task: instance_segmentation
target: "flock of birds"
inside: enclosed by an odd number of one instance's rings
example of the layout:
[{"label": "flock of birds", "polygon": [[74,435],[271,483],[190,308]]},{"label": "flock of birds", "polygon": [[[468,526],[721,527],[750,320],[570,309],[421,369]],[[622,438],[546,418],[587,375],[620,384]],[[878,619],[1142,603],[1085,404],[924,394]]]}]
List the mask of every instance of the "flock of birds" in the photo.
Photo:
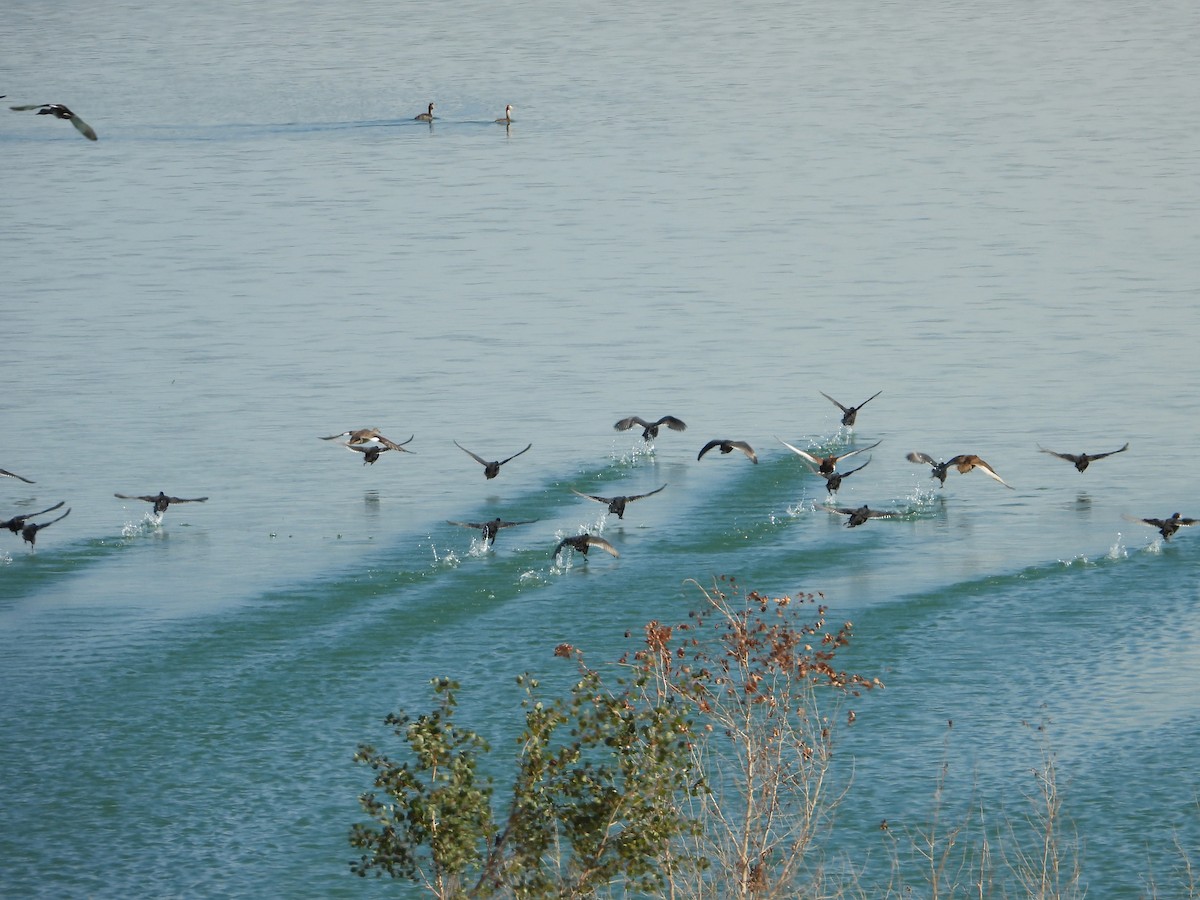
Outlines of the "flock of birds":
[{"label": "flock of birds", "polygon": [[[64,120],[70,121],[77,131],[90,141],[97,141],[98,137],[95,130],[65,105],[57,103],[36,103],[9,106],[11,110],[20,112],[36,110],[36,115],[49,115]],[[432,123],[436,118],[434,114],[435,104],[430,101],[426,111],[415,116],[413,120]],[[497,124],[510,125],[514,122],[511,116],[513,107],[510,103],[505,108],[504,116],[493,121]],[[7,95],[0,95],[1,100]]]},{"label": "flock of birds", "polygon": [[[844,479],[866,468],[871,459],[850,470],[838,470],[840,462],[878,447],[881,442],[842,453],[815,454],[777,438],[782,445],[800,457],[811,472],[823,478],[831,499],[837,493]],[[412,453],[406,447],[416,435],[402,442],[392,441],[375,428],[361,428],[319,438],[326,441],[340,441],[343,446],[363,456],[363,465],[373,464],[386,452]],[[905,456],[912,463],[930,465],[932,477],[943,487],[951,470],[964,474],[978,470],[1007,488],[1013,489],[989,464],[976,454],[960,454],[940,462],[927,453],[914,451]],[[65,501],[38,512],[15,515],[0,524],[34,547],[39,531],[69,516],[70,508],[57,517],[40,523],[29,521],[62,509]],[[669,414],[652,421],[633,415],[617,421],[613,428],[624,432],[640,426],[644,442],[653,442],[663,427],[680,433],[688,428],[682,420]],[[556,558],[567,546],[586,556],[591,548],[598,548],[618,558],[620,553],[610,542],[593,533],[561,538],[551,554]],[[623,519],[628,503],[651,497],[666,489],[666,484],[645,493],[607,497],[571,489],[578,497],[606,505],[607,511]],[[501,529],[530,524],[539,520],[508,521],[499,517],[482,522],[448,520],[448,524],[480,531],[484,545],[490,547]],[[821,508],[848,517],[847,528],[859,527],[872,519],[899,516],[902,512],[872,509],[866,504],[854,508],[827,504]],[[1125,516],[1129,521],[1156,528],[1167,542],[1181,527],[1193,525],[1197,520],[1177,512],[1166,518]],[[1117,449],[1100,453],[1062,453],[1039,446],[1039,451],[1071,463],[1081,474],[1094,462],[1129,450],[1128,443]],[[114,494],[116,498],[149,502],[159,520],[172,504],[205,502],[208,497],[182,498],[160,493],[143,495]],[[759,456],[747,441],[719,438],[706,442],[697,455],[698,462],[713,449],[727,455],[737,450],[757,465]],[[483,467],[485,480],[499,476],[501,467],[531,450],[532,443],[504,459],[488,459],[454,441],[455,445]],[[821,392],[842,411],[842,425],[852,428],[862,407],[882,393],[878,392],[856,406],[847,406]],[[1,468],[0,475],[33,484],[30,479]]]}]

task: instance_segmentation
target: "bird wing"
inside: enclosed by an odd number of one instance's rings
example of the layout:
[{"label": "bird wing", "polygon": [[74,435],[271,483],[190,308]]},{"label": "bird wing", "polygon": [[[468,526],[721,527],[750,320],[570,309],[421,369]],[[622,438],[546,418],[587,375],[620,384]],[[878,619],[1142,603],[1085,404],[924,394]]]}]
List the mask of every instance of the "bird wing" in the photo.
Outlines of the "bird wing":
[{"label": "bird wing", "polygon": [[58,509],[63,506],[65,501],[60,501],[59,503],[53,506],[39,512],[28,514],[22,518],[30,518],[39,516]]},{"label": "bird wing", "polygon": [[819,466],[821,462],[819,458],[784,441],[776,436],[777,440],[790,450],[800,456],[804,459],[814,464]]},{"label": "bird wing", "polygon": [[644,428],[648,428],[652,424],[637,416],[630,416],[615,423],[614,428],[621,431],[628,430],[636,424]]},{"label": "bird wing", "polygon": [[0,476],[11,477],[26,483],[33,484],[33,481],[4,469],[0,469]]},{"label": "bird wing", "polygon": [[697,457],[698,460],[704,456],[707,452],[715,447],[719,446],[723,442],[719,439],[714,439],[705,444],[699,453]]},{"label": "bird wing", "polygon": [[665,425],[672,430],[679,431],[685,431],[687,427],[683,421],[673,416],[667,415],[658,420],[654,425]]},{"label": "bird wing", "polygon": [[158,499],[157,495],[126,495],[119,493],[115,493],[114,496],[123,499],[134,499],[152,503],[157,501]]},{"label": "bird wing", "polygon": [[497,524],[496,528],[503,528],[527,524],[531,524],[540,520],[525,520],[523,521],[516,521],[510,522],[506,521],[502,521]]},{"label": "bird wing", "polygon": [[1144,525],[1156,528],[1160,528],[1165,524],[1164,520],[1153,518],[1146,518],[1138,517],[1126,514],[1123,514],[1123,518],[1132,523]]},{"label": "bird wing", "polygon": [[85,122],[76,115],[72,113],[69,118],[76,129],[86,138],[91,141],[98,141],[97,133]]},{"label": "bird wing", "polygon": [[664,490],[667,485],[665,484],[658,489],[639,495],[632,495],[626,497],[627,502],[629,502],[651,496]]},{"label": "bird wing", "polygon": [[201,502],[207,501],[208,497],[194,498],[188,498],[168,497],[169,502],[174,503]]},{"label": "bird wing", "polygon": [[477,529],[481,529],[484,527],[484,523],[480,523],[464,522],[447,520],[447,523],[452,525]]},{"label": "bird wing", "polygon": [[530,442],[527,447],[517,453],[514,454],[506,459],[500,461],[499,464],[502,465],[521,455],[531,449],[532,445]]},{"label": "bird wing", "polygon": [[572,488],[572,492],[581,497],[605,504],[610,503],[612,498],[607,498],[595,495],[586,494],[578,491]]},{"label": "bird wing", "polygon": [[828,511],[845,515],[850,515],[857,511],[853,508],[843,507],[836,507],[823,504],[822,508]]},{"label": "bird wing", "polygon": [[845,413],[850,412],[850,408],[846,407],[838,401],[823,392],[820,392],[825,398],[829,400],[841,409]]},{"label": "bird wing", "polygon": [[410,444],[415,437],[415,433],[406,441],[398,443],[386,438],[381,435],[377,435],[375,440],[389,449],[404,452],[413,452],[405,449],[405,445]]},{"label": "bird wing", "polygon": [[601,549],[615,557],[619,557],[620,554],[614,546],[606,540],[600,537],[592,535],[588,535],[586,541],[588,545]]},{"label": "bird wing", "polygon": [[936,462],[932,457],[925,453],[914,451],[906,454],[906,459],[911,462],[916,463],[924,463],[936,466]]},{"label": "bird wing", "polygon": [[751,446],[747,443],[743,441],[731,441],[730,446],[740,450],[756,465],[758,462],[757,455]]},{"label": "bird wing", "polygon": [[51,106],[53,104],[28,104],[24,105],[9,106],[12,111],[27,111]]},{"label": "bird wing", "polygon": [[978,468],[990,477],[1002,484],[1009,489],[1013,489],[1011,485],[1006,482],[994,471],[990,465],[977,456],[960,457],[970,461],[974,467]]},{"label": "bird wing", "polygon": [[66,518],[71,513],[71,508],[68,508],[63,514],[56,518],[45,523],[41,523],[37,525],[38,529],[43,528],[62,520]]},{"label": "bird wing", "polygon": [[882,441],[877,441],[875,444],[845,453],[835,458],[839,461],[866,451],[873,449],[879,445]]},{"label": "bird wing", "polygon": [[841,473],[841,477],[846,477],[866,467],[870,462],[872,458],[868,458],[868,460],[858,467],[854,469]]},{"label": "bird wing", "polygon": [[1127,450],[1130,443],[1126,443],[1123,447],[1116,450],[1088,456],[1090,460],[1096,460],[1104,458]]},{"label": "bird wing", "polygon": [[872,400],[874,399],[882,393],[882,389],[865,400],[856,407],[856,409],[860,409]]},{"label": "bird wing", "polygon": [[[1073,463],[1078,463],[1081,457],[1071,454],[1057,452],[1038,446],[1039,451]],[[1093,459],[1101,457],[1089,457]]]},{"label": "bird wing", "polygon": [[478,462],[486,467],[489,463],[489,461],[484,459],[478,455],[462,446],[455,440],[454,444]]}]

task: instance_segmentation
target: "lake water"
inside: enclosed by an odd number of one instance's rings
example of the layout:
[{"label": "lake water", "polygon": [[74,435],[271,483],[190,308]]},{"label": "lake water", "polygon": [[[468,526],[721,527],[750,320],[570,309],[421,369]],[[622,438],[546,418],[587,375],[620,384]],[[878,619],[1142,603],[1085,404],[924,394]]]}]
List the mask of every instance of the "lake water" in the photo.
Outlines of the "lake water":
[{"label": "lake water", "polygon": [[[1065,810],[1083,840],[1082,871],[1092,897],[1179,896],[1183,855],[1200,862],[1195,752],[1200,726],[1196,533],[1167,542],[1123,516],[1197,515],[1197,382],[1199,6],[1181,3],[892,3],[456,4],[15,3],[0,35],[4,103],[65,102],[100,134],[94,145],[55,118],[3,111],[1,466],[37,483],[0,479],[0,518],[66,501],[72,512],[29,547],[12,535],[0,545],[0,891],[6,896],[361,896],[399,888],[352,877],[346,836],[370,773],[350,762],[358,742],[386,743],[384,714],[424,708],[433,675],[463,681],[462,720],[494,738],[510,729],[517,673],[554,671],[551,649],[562,640],[609,659],[645,621],[681,618],[717,574],[766,592],[823,591],[833,621],[854,620],[857,637],[846,663],[884,680],[840,745],[855,774],[833,850],[878,861],[881,819],[900,835],[922,827],[945,759],[958,804],[975,792],[994,810],[1021,813],[1039,749],[1025,723],[1049,721]],[[837,499],[906,513],[853,529],[823,509],[825,489],[778,440],[841,451],[882,441]],[[975,472],[938,485],[905,452],[982,455],[1014,490]],[[322,436],[374,425],[415,452],[384,454],[374,466]],[[557,539],[598,527],[622,554],[551,560]],[[651,448],[611,424],[629,415],[679,415],[689,430],[662,433]],[[665,485],[618,520],[569,492],[640,493]],[[493,550],[448,522],[497,518],[538,521],[502,532]],[[146,504],[112,496],[159,492],[208,502],[174,506],[155,524]],[[534,445],[490,482],[453,440],[492,459]],[[1131,447],[1081,473],[1037,449],[1093,453]],[[738,454],[695,456],[712,437],[749,440],[760,463]],[[849,432],[821,390],[849,405],[880,391]],[[412,120],[432,100],[436,122]]]}]

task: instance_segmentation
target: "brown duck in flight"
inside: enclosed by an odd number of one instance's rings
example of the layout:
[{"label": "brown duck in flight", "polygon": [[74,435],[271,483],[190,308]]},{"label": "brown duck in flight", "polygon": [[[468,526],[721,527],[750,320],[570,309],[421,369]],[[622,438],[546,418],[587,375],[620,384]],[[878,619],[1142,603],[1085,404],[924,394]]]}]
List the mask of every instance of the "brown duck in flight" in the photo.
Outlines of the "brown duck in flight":
[{"label": "brown duck in flight", "polygon": [[858,412],[861,408],[883,392],[878,391],[866,400],[856,406],[846,406],[823,392],[819,392],[827,399],[842,410],[843,414],[841,421],[842,425],[850,427],[854,426]]},{"label": "brown duck in flight", "polygon": [[50,115],[70,121],[76,129],[86,138],[92,142],[98,139],[94,130],[67,107],[61,104],[28,104],[9,107],[14,111],[21,111],[38,110],[37,115]]},{"label": "brown duck in flight", "polygon": [[154,513],[161,516],[167,510],[171,504],[195,502],[205,502],[208,497],[194,498],[185,498],[171,497],[160,491],[157,495],[126,495],[119,493],[113,495],[118,498],[123,499],[141,500],[153,504]]},{"label": "brown duck in flight", "polygon": [[24,525],[21,531],[22,538],[32,546],[36,544],[36,538],[39,531],[67,517],[71,511],[69,507],[62,515],[48,522],[42,523],[29,523]]},{"label": "brown duck in flight", "polygon": [[532,443],[528,444],[524,449],[506,459],[497,461],[489,461],[476,454],[454,441],[456,446],[484,466],[485,479],[494,479],[499,473],[501,466],[531,449]]},{"label": "brown duck in flight", "polygon": [[1164,539],[1168,541],[1182,526],[1189,526],[1195,524],[1196,519],[1182,517],[1181,513],[1175,512],[1172,516],[1166,519],[1148,518],[1141,518],[1130,516],[1124,516],[1127,520],[1157,528]]},{"label": "brown duck in flight", "polygon": [[18,515],[0,523],[0,528],[6,528],[14,534],[20,534],[27,519],[33,518],[61,508],[65,501],[60,501],[58,504],[38,512],[27,514]]},{"label": "brown duck in flight", "polygon": [[754,464],[758,463],[757,455],[751,446],[747,442],[724,439],[714,439],[705,444],[697,456],[697,460],[701,459],[707,452],[714,448],[719,448],[722,454],[729,454],[735,449],[744,453]]},{"label": "brown duck in flight", "polygon": [[654,422],[647,421],[638,416],[631,416],[617,422],[614,426],[615,430],[623,431],[628,430],[637,425],[643,428],[642,438],[646,441],[650,441],[657,437],[660,426],[665,425],[672,430],[679,431],[686,431],[686,424],[681,420],[673,416],[666,415]]},{"label": "brown duck in flight", "polygon": [[490,521],[479,523],[452,521],[448,520],[448,524],[481,530],[485,545],[494,543],[497,532],[501,529],[526,524],[531,524],[540,520],[515,521],[517,522],[503,521],[498,517]]},{"label": "brown duck in flight", "polygon": [[817,473],[827,477],[836,473],[836,464],[841,460],[878,447],[881,440],[869,446],[842,454],[819,457],[800,449],[776,436],[779,441],[790,450],[817,467]]},{"label": "brown duck in flight", "polygon": [[395,442],[383,436],[378,429],[371,428],[343,432],[335,435],[321,437],[322,440],[334,440],[346,438],[343,445],[352,450],[364,454],[364,465],[375,463],[381,454],[390,450],[394,451],[414,453],[406,449],[406,445],[413,441],[415,434],[402,443]]},{"label": "brown duck in flight", "polygon": [[627,503],[657,494],[667,487],[665,483],[662,487],[640,495],[618,496],[610,498],[580,492],[572,488],[572,492],[581,497],[601,503],[607,504],[608,512],[616,514],[622,520]]},{"label": "brown duck in flight", "polygon": [[977,455],[969,454],[963,454],[955,456],[943,462],[937,462],[930,455],[915,451],[907,454],[905,458],[914,463],[926,463],[932,467],[931,477],[938,478],[943,486],[949,470],[952,465],[960,473],[964,474],[977,468],[985,474],[1009,488],[1014,489],[996,473],[993,468]]},{"label": "brown duck in flight", "polygon": [[1129,447],[1128,441],[1124,446],[1116,450],[1097,454],[1082,453],[1077,455],[1049,450],[1038,445],[1040,452],[1046,453],[1072,463],[1079,472],[1085,471],[1091,462],[1103,458],[1126,451]]},{"label": "brown duck in flight", "polygon": [[565,546],[569,546],[587,556],[589,548],[596,547],[610,554],[615,557],[619,557],[619,553],[613,545],[599,536],[587,534],[564,538],[558,544],[551,555],[556,558]]}]

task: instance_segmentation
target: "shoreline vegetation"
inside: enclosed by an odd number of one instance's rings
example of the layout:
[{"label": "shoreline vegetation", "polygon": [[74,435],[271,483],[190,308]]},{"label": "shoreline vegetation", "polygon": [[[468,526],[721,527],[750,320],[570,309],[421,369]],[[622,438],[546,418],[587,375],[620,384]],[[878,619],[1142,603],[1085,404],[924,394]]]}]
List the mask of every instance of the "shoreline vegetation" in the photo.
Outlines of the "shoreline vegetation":
[{"label": "shoreline vegetation", "polygon": [[[385,719],[405,750],[397,759],[362,744],[354,758],[374,771],[373,789],[358,798],[371,823],[353,824],[349,842],[361,855],[349,864],[353,873],[408,880],[436,898],[537,897],[792,898],[961,897],[1082,898],[1090,891],[1080,871],[1085,843],[1069,816],[1047,722],[1028,723],[1039,749],[1019,811],[994,810],[973,794],[965,803],[948,796],[950,731],[929,808],[919,821],[878,821],[879,849],[853,859],[836,842],[840,806],[853,789],[853,758],[837,755],[840,729],[854,727],[854,698],[885,687],[879,679],[838,669],[837,655],[852,639],[853,623],[829,627],[821,594],[768,597],[721,577],[709,588],[693,583],[704,601],[680,624],[647,623],[637,647],[603,669],[589,667],[581,650],[561,643],[553,653],[576,667],[566,692],[550,690],[531,674],[520,676],[522,725],[511,781],[501,786],[478,771],[491,750],[484,738],[456,722],[457,682],[432,678],[433,709],[420,715],[392,714]],[[1176,869],[1146,876],[1140,897],[1200,897],[1200,886],[1186,847],[1176,840]]]}]

